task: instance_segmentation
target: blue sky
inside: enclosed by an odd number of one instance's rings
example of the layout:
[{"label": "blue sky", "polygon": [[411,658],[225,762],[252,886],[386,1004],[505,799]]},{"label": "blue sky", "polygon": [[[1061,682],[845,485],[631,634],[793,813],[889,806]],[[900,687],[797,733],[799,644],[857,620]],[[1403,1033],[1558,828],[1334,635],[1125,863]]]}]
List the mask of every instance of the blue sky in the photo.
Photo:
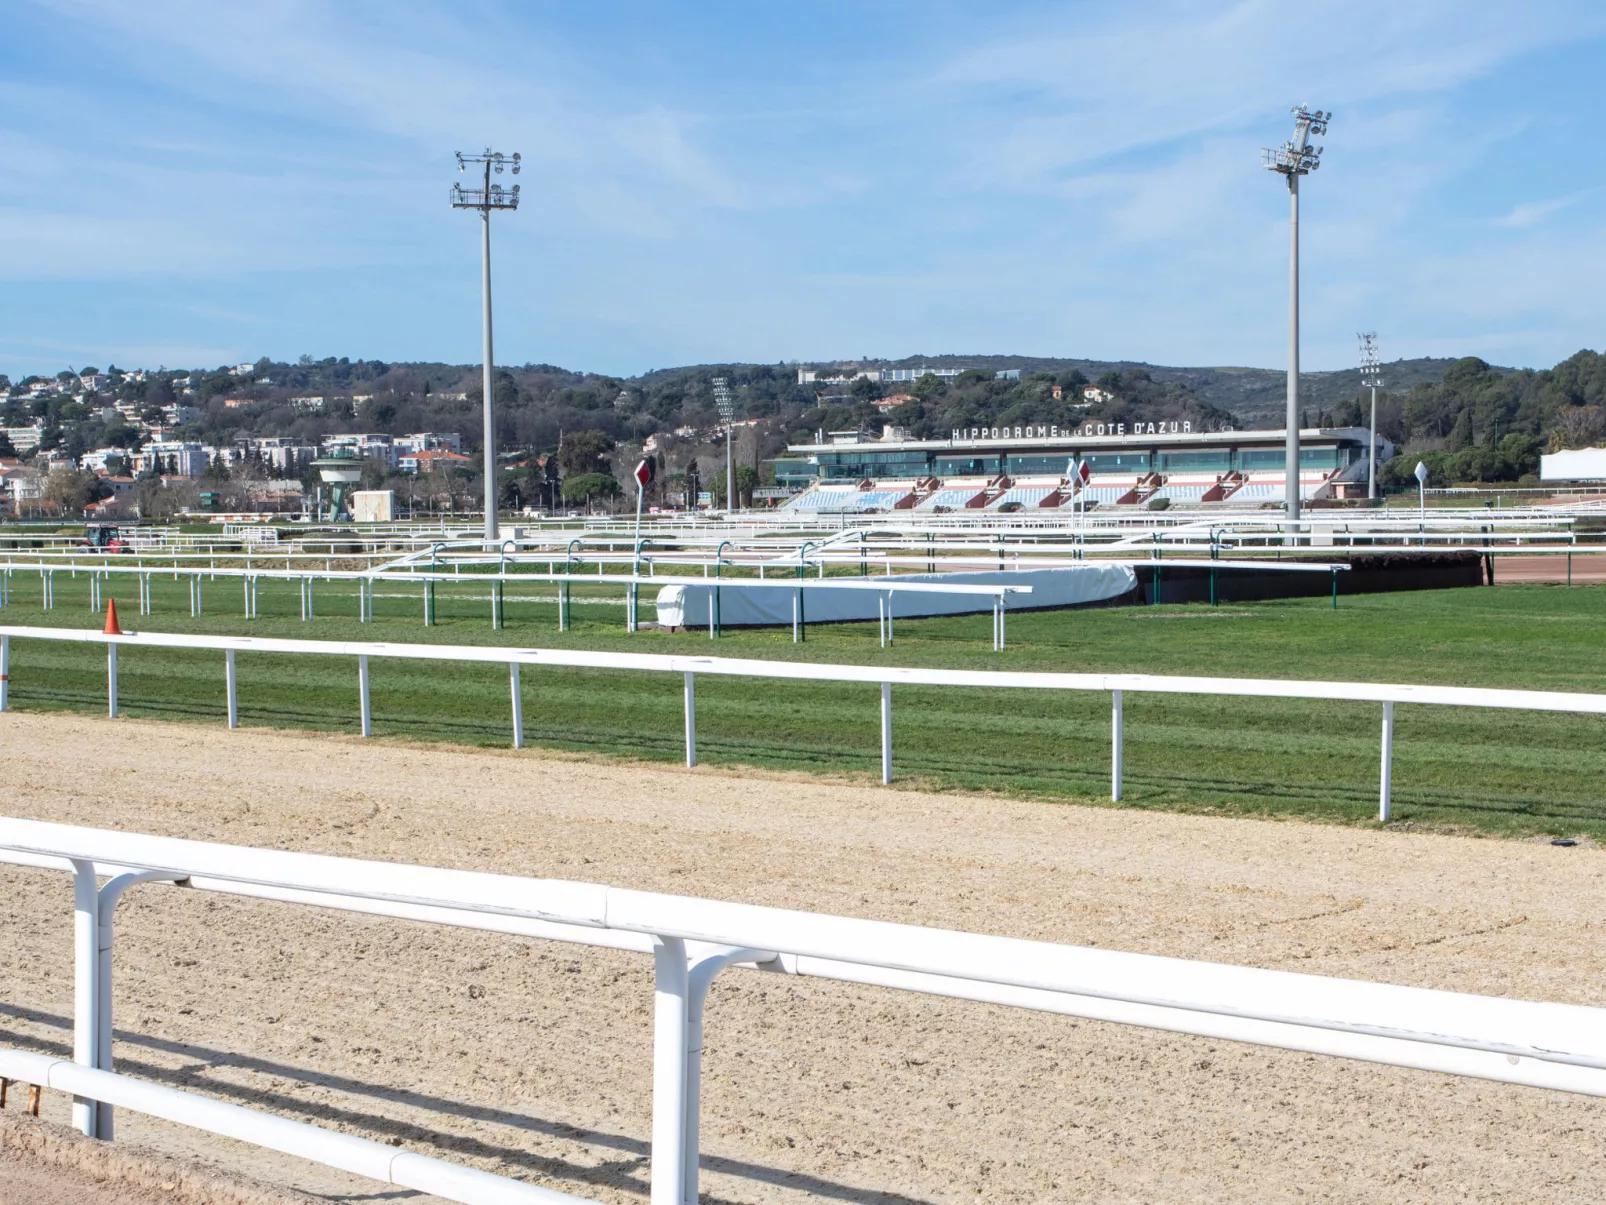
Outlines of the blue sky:
[{"label": "blue sky", "polygon": [[1289,135],[1291,104],[1334,110],[1322,168],[1303,189],[1305,367],[1339,368],[1353,361],[1356,330],[1378,329],[1384,357],[1477,354],[1497,363],[1544,366],[1602,339],[1606,294],[1606,6],[1560,0],[1129,3],[566,3],[109,0],[4,0],[0,67],[0,370],[18,375],[87,364],[185,367],[300,354],[474,362],[479,354],[477,218],[447,207],[455,149],[521,151],[523,207],[494,223],[498,358],[626,374],[682,363],[984,352],[1276,367],[1284,365],[1287,194],[1257,155]]}]

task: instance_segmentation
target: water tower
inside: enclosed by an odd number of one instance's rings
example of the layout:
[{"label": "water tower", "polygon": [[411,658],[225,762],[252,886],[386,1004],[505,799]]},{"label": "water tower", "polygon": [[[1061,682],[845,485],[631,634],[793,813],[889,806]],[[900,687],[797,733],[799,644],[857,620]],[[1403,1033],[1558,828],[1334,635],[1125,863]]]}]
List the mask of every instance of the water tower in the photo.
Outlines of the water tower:
[{"label": "water tower", "polygon": [[312,467],[318,471],[321,479],[328,487],[325,505],[321,507],[320,521],[337,521],[349,515],[348,496],[362,478],[362,464],[353,451],[345,449],[335,449],[325,456],[312,460]]}]

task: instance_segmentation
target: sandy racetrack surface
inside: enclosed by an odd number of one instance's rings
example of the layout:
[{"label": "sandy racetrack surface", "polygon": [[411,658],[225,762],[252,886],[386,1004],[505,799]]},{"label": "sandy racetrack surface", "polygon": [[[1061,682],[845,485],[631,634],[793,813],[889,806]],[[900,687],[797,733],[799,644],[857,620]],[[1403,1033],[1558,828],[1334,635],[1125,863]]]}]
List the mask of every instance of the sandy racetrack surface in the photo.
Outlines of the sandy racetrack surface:
[{"label": "sandy racetrack surface", "polygon": [[[1595,848],[1073,807],[468,750],[418,748],[349,739],[13,713],[0,717],[5,814],[214,840],[573,879],[1037,938],[1463,990],[1598,1004],[1606,1001],[1606,863]],[[703,1132],[706,1199],[731,1202],[1568,1201],[1606,1198],[1606,1109],[1590,1099],[735,969],[716,981],[708,1009]],[[644,1202],[650,1095],[651,966],[647,958],[144,886],[119,910],[116,1000],[121,1069],[613,1202]],[[0,1043],[64,1051],[71,1008],[71,892],[65,875],[4,868]],[[347,1191],[295,1166],[123,1116],[120,1133],[208,1154],[244,1172],[329,1194]]]},{"label": "sandy racetrack surface", "polygon": [[[1503,556],[1496,558],[1496,584],[1533,583],[1565,583],[1570,579],[1567,554],[1541,555]],[[1570,571],[1571,580],[1574,585],[1606,583],[1606,557],[1598,553],[1578,553],[1573,556]]]}]

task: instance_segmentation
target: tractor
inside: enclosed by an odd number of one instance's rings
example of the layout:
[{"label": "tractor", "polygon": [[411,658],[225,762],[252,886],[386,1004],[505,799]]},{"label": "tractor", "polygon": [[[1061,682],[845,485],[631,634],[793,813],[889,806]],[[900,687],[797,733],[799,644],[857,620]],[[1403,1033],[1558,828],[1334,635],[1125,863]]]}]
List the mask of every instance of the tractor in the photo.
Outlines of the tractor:
[{"label": "tractor", "polygon": [[106,523],[88,523],[85,529],[85,536],[80,545],[93,550],[114,553],[126,553],[131,551],[129,545],[122,539],[117,525]]}]

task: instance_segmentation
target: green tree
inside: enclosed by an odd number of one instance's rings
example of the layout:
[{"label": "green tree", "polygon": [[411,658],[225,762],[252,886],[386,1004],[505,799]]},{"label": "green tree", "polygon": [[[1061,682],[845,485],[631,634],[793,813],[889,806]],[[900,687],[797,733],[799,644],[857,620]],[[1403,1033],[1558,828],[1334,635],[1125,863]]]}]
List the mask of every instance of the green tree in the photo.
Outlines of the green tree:
[{"label": "green tree", "polygon": [[619,483],[610,473],[590,472],[572,475],[565,479],[561,488],[561,495],[564,501],[573,504],[586,505],[597,499],[612,499],[620,494]]},{"label": "green tree", "polygon": [[[735,470],[738,506],[751,506],[753,491],[759,484],[759,477],[757,471],[747,466],[737,466]],[[709,485],[716,506],[726,506],[727,474],[722,470]]]},{"label": "green tree", "polygon": [[585,430],[565,434],[557,454],[558,461],[565,477],[593,474],[606,474],[611,471],[608,456],[614,449],[614,441],[603,432],[595,430]]}]

